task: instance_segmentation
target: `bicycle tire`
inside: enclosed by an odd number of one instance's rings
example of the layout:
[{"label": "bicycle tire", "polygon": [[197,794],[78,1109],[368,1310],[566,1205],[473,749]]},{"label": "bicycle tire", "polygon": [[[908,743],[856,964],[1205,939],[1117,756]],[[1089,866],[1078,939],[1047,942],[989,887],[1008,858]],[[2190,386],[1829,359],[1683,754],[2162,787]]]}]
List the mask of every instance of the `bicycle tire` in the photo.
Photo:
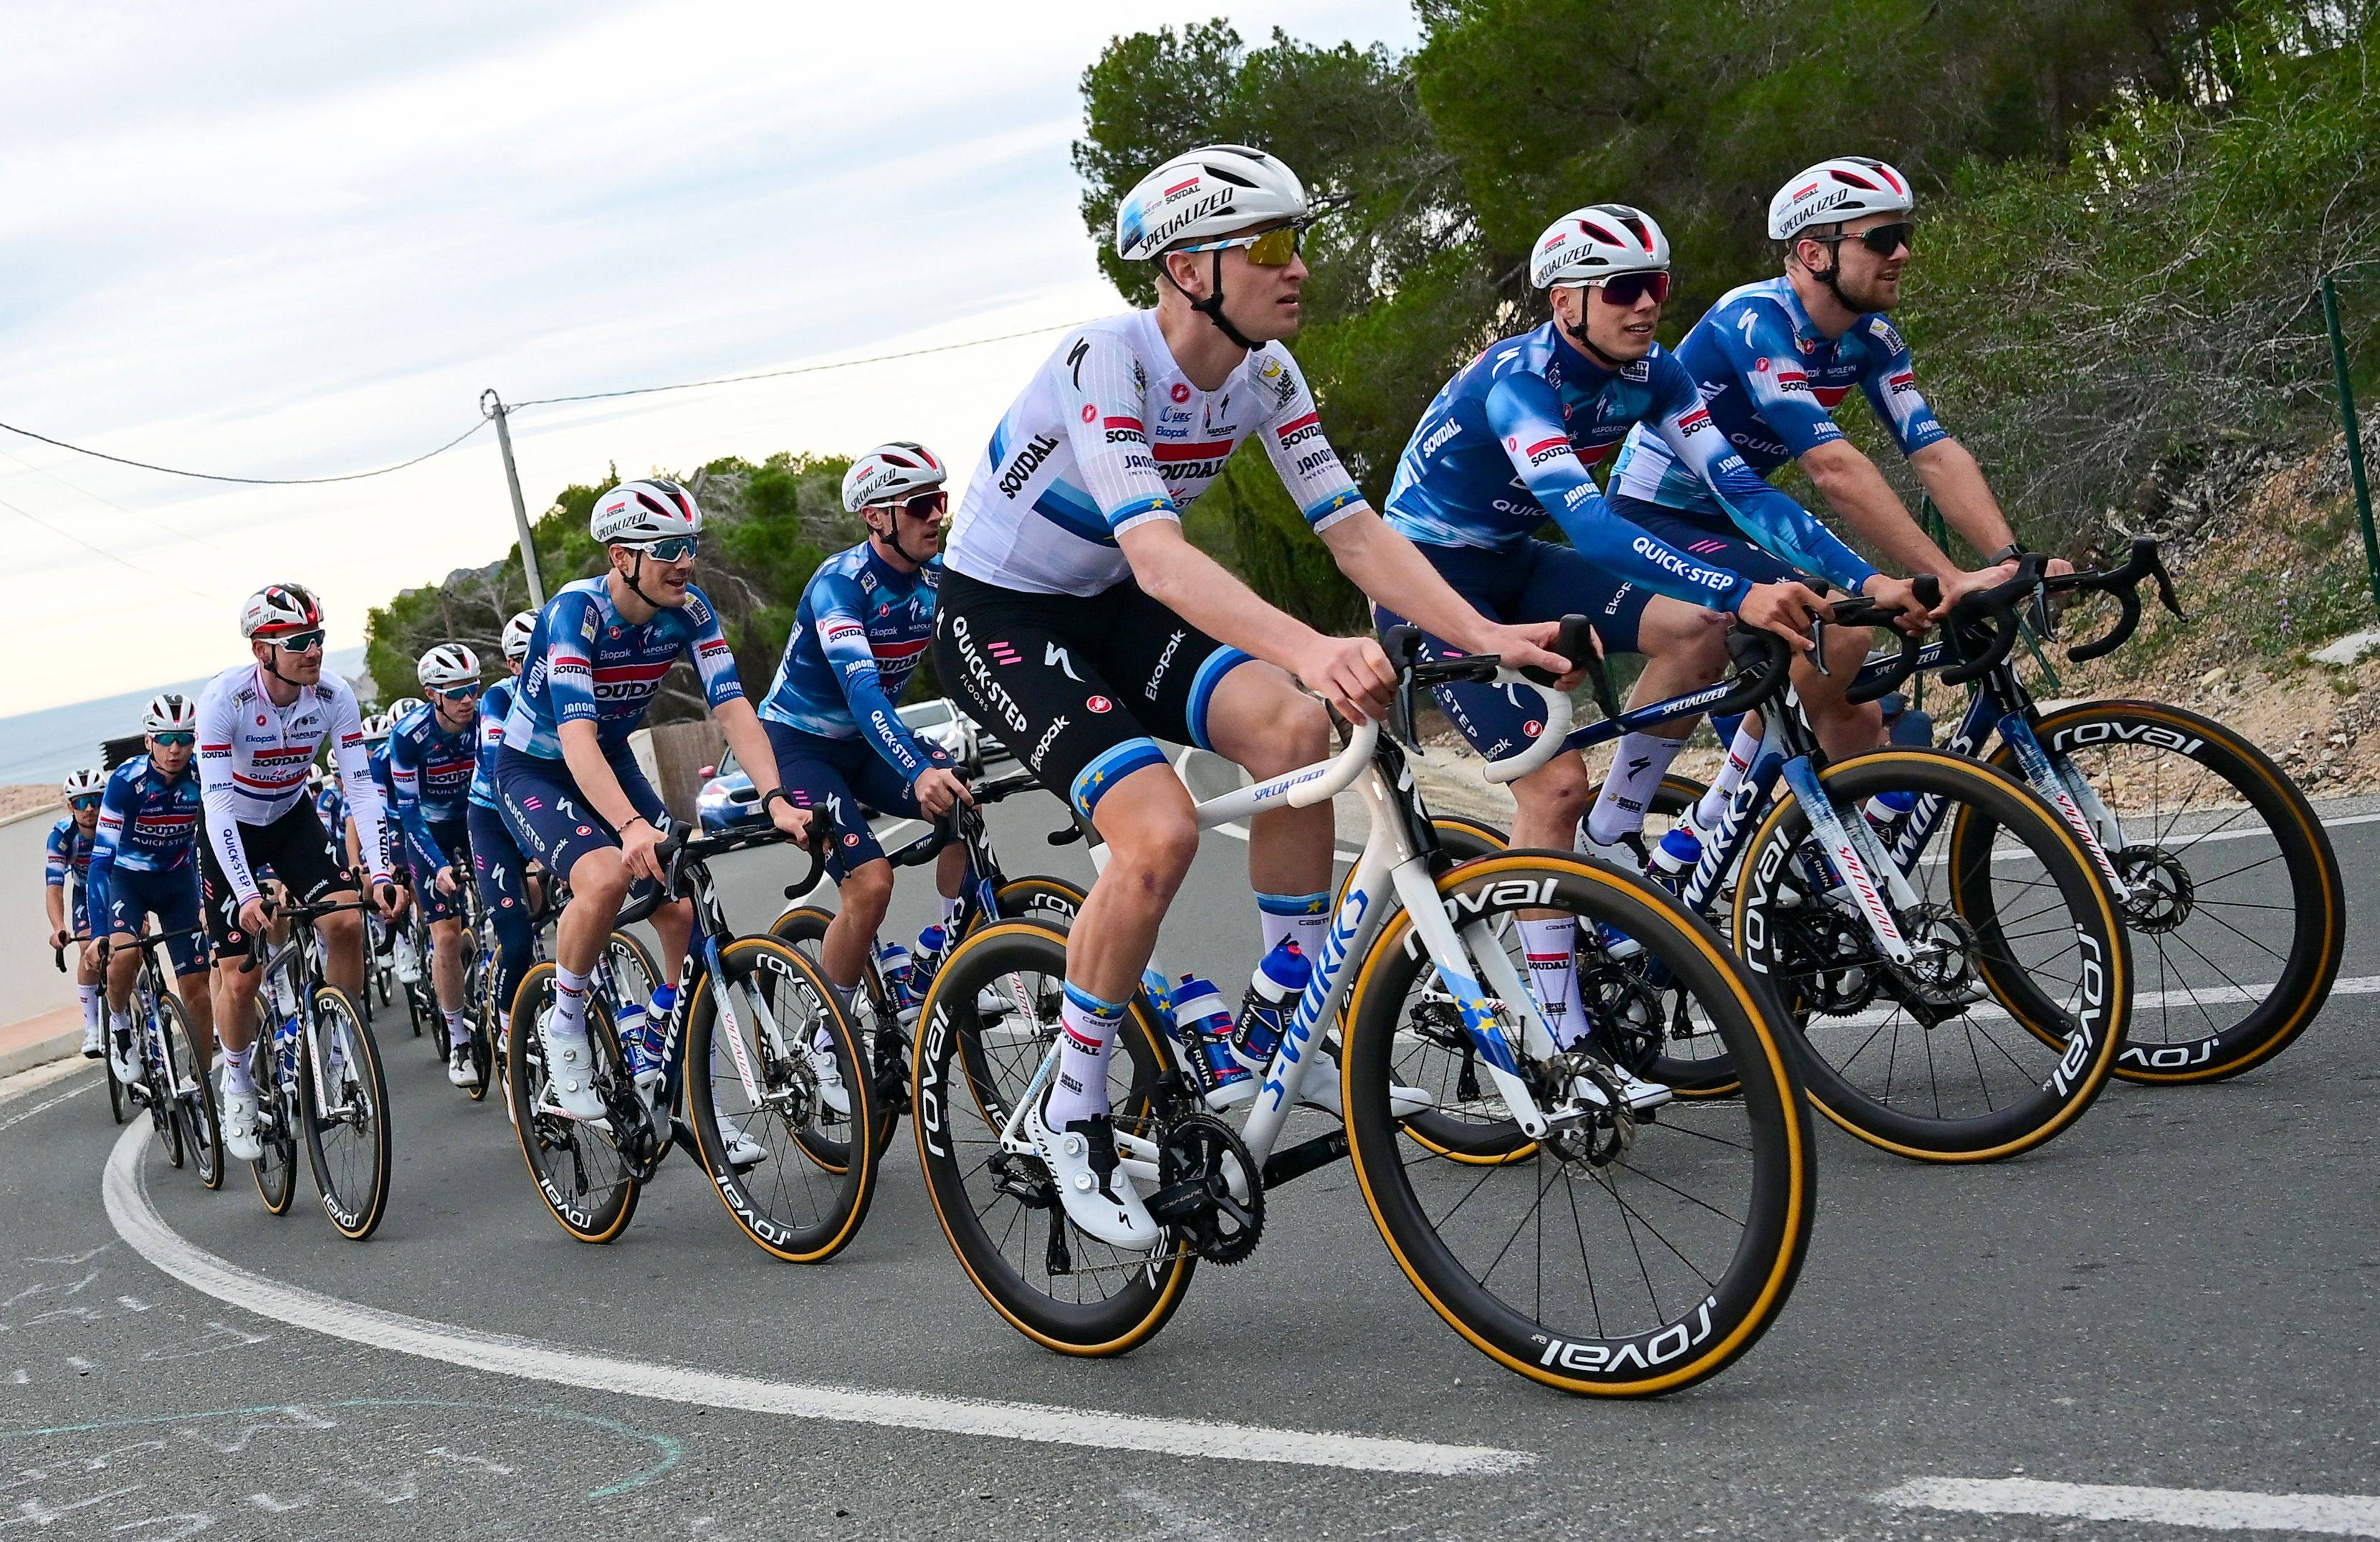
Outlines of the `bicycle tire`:
[{"label": "bicycle tire", "polygon": [[142,1024],[142,1080],[150,1104],[150,1113],[171,1168],[178,1169],[185,1165],[184,1135],[176,1101],[172,1091],[175,1073],[171,1063],[170,1031],[165,1025],[166,999],[162,996],[154,1001],[158,1016],[157,1041],[162,1059],[152,1059],[147,1051],[147,1024]]},{"label": "bicycle tire", "polygon": [[[1026,1337],[1060,1353],[1098,1358],[1127,1352],[1157,1333],[1178,1309],[1196,1267],[1196,1256],[1169,1242],[1147,1255],[1127,1255],[1041,1218],[1063,1214],[1044,1176],[1038,1204],[994,1186],[994,1195],[1015,1200],[1018,1215],[994,1236],[968,1189],[968,1178],[992,1169],[972,1156],[989,1142],[995,1152],[1002,1092],[1017,1096],[1022,1088],[1038,1055],[1033,1048],[993,1069],[986,1085],[960,1063],[959,1041],[986,1034],[978,1008],[978,992],[1026,972],[1047,982],[1063,979],[1065,934],[1039,921],[1004,921],[968,934],[946,959],[923,1007],[916,1049],[912,1120],[931,1201],[944,1235],[972,1282],[996,1311]],[[1135,992],[1120,1034],[1118,1064],[1126,1067],[1124,1085],[1114,1103],[1120,1125],[1143,1117],[1170,1063],[1145,999]],[[1111,1294],[1068,1301],[1036,1287],[1026,1269],[1038,1253],[1052,1279],[1094,1276],[1093,1288],[1115,1287]],[[1102,1250],[1119,1262],[1075,1271],[1075,1248]],[[1021,1188],[1031,1181],[1021,1163],[1000,1169]],[[1064,1252],[1065,1273],[1047,1268],[1057,1251]],[[1012,1242],[1018,1250],[1016,1262],[1006,1254]]]},{"label": "bicycle tire", "polygon": [[[602,1244],[616,1239],[633,1218],[641,1187],[613,1147],[592,1127],[537,1111],[536,1099],[545,1082],[538,1021],[552,991],[556,964],[544,960],[527,972],[516,993],[516,1011],[506,1056],[505,1091],[511,1102],[516,1140],[537,1192],[556,1223],[581,1243]],[[616,1071],[622,1062],[610,1005],[601,993],[589,990],[586,1008],[589,1043],[608,1071]],[[605,1154],[597,1163],[618,1169],[615,1176],[601,1176],[591,1184],[577,1155],[582,1139]],[[561,1176],[550,1176],[539,1158],[550,1151],[571,1162],[572,1186],[565,1191]]]},{"label": "bicycle tire", "polygon": [[[120,1126],[124,1121],[124,1088],[115,1072],[113,1060],[103,1050],[100,1059],[107,1089],[112,1123]],[[113,1033],[112,1026],[103,1024],[103,1036]]]},{"label": "bicycle tire", "polygon": [[[685,1107],[698,1155],[724,1206],[748,1239],[781,1261],[811,1264],[829,1260],[855,1240],[873,1201],[878,1144],[853,1136],[880,1130],[859,1039],[817,966],[786,941],[765,934],[735,938],[719,949],[719,972],[703,973],[686,1008]],[[739,1171],[728,1160],[714,1081],[722,1003],[736,986],[745,986],[736,1019],[752,1008],[751,1039],[740,1039],[744,1064],[757,1064],[766,1088],[760,1105],[731,1116],[747,1137],[772,1123],[790,1134],[759,1167]],[[788,1004],[808,1005],[816,1020],[803,1019],[792,1032],[813,1039],[821,1024],[831,1036],[850,1108],[835,1116],[819,1100],[801,1038],[777,1046],[784,1054],[768,1056],[755,997],[765,999],[773,1021]],[[833,1181],[828,1194],[792,1198],[784,1176],[823,1144],[838,1150],[839,1165],[816,1164]],[[812,1119],[824,1125],[841,1120],[842,1137],[810,1129]],[[749,1177],[766,1171],[771,1193],[764,1195]],[[727,1090],[744,1091],[740,1072]],[[789,1108],[802,1122],[784,1122]],[[786,1214],[789,1204],[804,1206],[797,1214]]]},{"label": "bicycle tire", "polygon": [[[322,1107],[311,1068],[301,1063],[298,1083],[310,1167],[326,1216],[346,1239],[368,1241],[385,1217],[393,1176],[393,1145],[386,1082],[378,1046],[352,997],[340,987],[324,984],[315,985],[308,1022],[309,1053],[327,1071],[330,1046],[343,1043],[344,1092],[335,1109]],[[356,1139],[340,1141],[341,1149],[351,1148],[367,1165],[359,1175],[348,1164],[334,1160],[326,1133],[334,1122],[352,1128]]]},{"label": "bicycle tire", "polygon": [[[1042,918],[1062,930],[1070,927],[1088,895],[1086,887],[1070,880],[1051,875],[1031,875],[1004,882],[995,890],[994,902],[1000,920]],[[992,917],[978,914],[969,926],[969,935],[992,923]]]},{"label": "bicycle tire", "polygon": [[[1943,798],[1959,805],[1949,859],[1952,912],[1966,936],[1956,953],[2005,1006],[2009,978],[2051,975],[2045,962],[2016,957],[2012,941],[2029,936],[2074,938],[2073,972],[2076,1010],[2062,1013],[2072,1025],[2046,1071],[2020,1060],[2007,1044],[1962,1011],[1963,1038],[1937,1058],[1932,1025],[1911,1036],[1925,1055],[1930,1097],[1899,1082],[1903,1004],[1897,1003],[1839,1065],[1811,1036],[1815,1020],[1833,1046],[1838,1023],[1845,1039],[1869,1026],[1860,1012],[1820,1011],[1812,1006],[1813,982],[1845,966],[1830,959],[1805,970],[1780,916],[1804,901],[1795,858],[1809,832],[1808,818],[1789,793],[1768,809],[1744,852],[1733,921],[1742,957],[1773,986],[1788,1010],[1788,1039],[1811,1095],[1829,1120],[1871,1144],[1916,1160],[1954,1164],[1999,1160],[2035,1148],[2072,1125],[2105,1088],[2124,1031],[2131,991],[2128,937],[2095,869],[2061,819],[2022,784],[1980,762],[1931,749],[1872,751],[1821,770],[1819,781],[1848,818],[1864,819],[1867,800],[1894,789]],[[1987,894],[1996,861],[1989,842],[2001,830],[2016,842],[2015,854],[2041,865],[2045,881],[2067,924],[2011,935],[1996,904],[1976,905],[1977,885]],[[1962,1050],[1975,1070],[1983,1113],[1945,1113],[1939,1074],[1942,1060]],[[1884,1071],[1883,1092],[1873,1092],[1845,1074],[1890,1027],[1893,1034],[1864,1076]],[[1889,972],[1872,957],[1862,966],[1879,977]],[[1843,935],[1864,946],[1864,934],[1854,922]],[[1989,1084],[1996,1075],[2009,1091],[2003,1103]],[[1930,926],[1952,930],[1938,910]],[[1795,914],[1816,914],[1828,907],[1811,904]]]},{"label": "bicycle tire", "polygon": [[280,1079],[277,1049],[272,1029],[260,1023],[257,1038],[250,1047],[251,1060],[262,1075],[256,1088],[261,1124],[266,1113],[273,1115],[268,1124],[261,1130],[261,1153],[250,1165],[259,1193],[271,1216],[285,1216],[294,1204],[299,1151],[298,1107]]},{"label": "bicycle tire", "polygon": [[[1513,1372],[1572,1394],[1636,1398],[1674,1391],[1716,1375],[1751,1348],[1782,1312],[1806,1256],[1815,1209],[1815,1153],[1809,1110],[1775,1024],[1774,1002],[1708,925],[1648,880],[1575,855],[1522,849],[1468,863],[1438,876],[1437,891],[1451,912],[1478,920],[1527,908],[1560,908],[1637,938],[1705,1004],[1745,1073],[1740,1096],[1725,1103],[1672,1103],[1581,1148],[1574,1130],[1538,1144],[1532,1171],[1513,1173],[1507,1192],[1529,1190],[1536,1206],[1559,1184],[1569,1208],[1551,1242],[1559,1253],[1574,1235],[1585,1279],[1550,1312],[1546,1298],[1548,1229],[1538,1226],[1529,1260],[1514,1255],[1527,1219],[1509,1230],[1480,1196],[1496,1169],[1437,1169],[1403,1137],[1388,1099],[1396,1042],[1413,988],[1434,971],[1429,950],[1415,946],[1411,913],[1392,915],[1361,961],[1347,1012],[1342,1089],[1351,1161],[1375,1224],[1399,1267],[1441,1319],[1481,1352]],[[1727,1203],[1742,1206],[1737,1236],[1706,1218],[1714,1274],[1679,1249],[1671,1203],[1659,1228],[1639,1208],[1666,1190],[1728,1223],[1739,1218],[1643,1168],[1658,1156],[1669,1177],[1693,1183],[1722,1127],[1742,1170],[1720,1178]],[[1621,1279],[1645,1269],[1645,1324],[1615,1332],[1621,1303],[1610,1276],[1598,1292],[1578,1194],[1605,1190],[1635,1255],[1611,1248]],[[1665,1303],[1633,1230],[1640,1222],[1686,1265]],[[1483,1268],[1461,1255],[1464,1230],[1479,1231],[1478,1253],[1502,1243]],[[1619,1194],[1629,1174],[1646,1181],[1633,1201]],[[1455,1198],[1433,1219],[1430,1199]],[[1572,1316],[1592,1317],[1591,1330],[1572,1327]],[[1542,1061],[1521,1070],[1544,1081]]]},{"label": "bicycle tire", "polygon": [[[854,1023],[863,1045],[864,1063],[871,1068],[872,1111],[878,1125],[873,1155],[880,1159],[890,1145],[907,1099],[908,1036],[898,1022],[897,1010],[884,994],[880,969],[864,968],[854,998],[855,1010],[865,997],[864,1015]],[[798,949],[818,949],[836,913],[819,906],[800,905],[788,908],[771,925],[768,934]],[[811,1157],[824,1165],[839,1160],[820,1145],[805,1145]],[[881,1025],[888,1022],[895,1025],[889,1038]]]},{"label": "bicycle tire", "polygon": [[219,1114],[214,1098],[212,1074],[197,1065],[198,1057],[187,1013],[179,1000],[169,993],[163,1000],[169,1073],[177,1083],[187,1078],[196,1090],[176,1098],[176,1116],[183,1124],[184,1142],[201,1184],[209,1190],[220,1190],[225,1175]]},{"label": "bicycle tire", "polygon": [[[2119,1052],[2115,1076],[2143,1084],[2171,1085],[2229,1079],[2269,1060],[2293,1044],[2317,1018],[2340,969],[2346,935],[2344,884],[2335,850],[2311,802],[2285,773],[2242,735],[2204,716],[2152,701],[2111,700],[2077,704],[2044,715],[2034,731],[2053,755],[2130,743],[2167,751],[2202,765],[2271,829],[2288,884],[2292,932],[2271,991],[2239,1021],[2215,1032],[2180,1039],[2153,1034],[2148,1019],[2182,995],[2203,1017],[2196,989],[2167,990],[2165,935],[2180,936],[2193,911],[2152,915],[2139,901],[2123,906],[2135,939],[2135,978],[2151,998],[2134,1003],[2130,1033]],[[2148,845],[2113,855],[2129,866],[2149,862],[2170,872],[2207,834],[2227,838],[2229,815],[2214,827],[2170,843],[2162,830]],[[2200,914],[2208,911],[2207,879],[2185,866],[2179,870]],[[2013,769],[2016,753],[2005,741],[1996,746],[1989,763],[2006,772]],[[2203,948],[2182,937],[2181,946],[2210,963],[2220,939],[2206,936]],[[2250,870],[2224,855],[2228,878]],[[2157,949],[2157,968],[2141,956],[2143,942]],[[2139,821],[2118,811],[2130,834],[2137,834]],[[2018,1019],[2038,1034],[2032,1017],[2021,1011]],[[2240,988],[2226,972],[2225,985]]]}]

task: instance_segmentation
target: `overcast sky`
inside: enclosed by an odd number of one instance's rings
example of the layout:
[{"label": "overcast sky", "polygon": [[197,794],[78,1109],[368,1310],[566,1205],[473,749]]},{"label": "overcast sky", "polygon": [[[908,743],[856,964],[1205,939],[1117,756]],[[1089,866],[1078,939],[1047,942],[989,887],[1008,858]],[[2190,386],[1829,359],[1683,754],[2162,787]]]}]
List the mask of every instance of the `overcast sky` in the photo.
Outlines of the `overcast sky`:
[{"label": "overcast sky", "polygon": [[[0,18],[11,97],[0,165],[0,421],[146,461],[260,477],[329,474],[402,460],[470,427],[487,386],[514,400],[691,379],[1057,326],[1118,309],[1081,225],[1067,145],[1080,130],[1077,78],[1110,35],[1221,12],[1257,43],[1277,23],[1305,41],[1414,42],[1403,0],[1276,0],[1256,5],[627,5],[588,0],[327,7],[309,0],[104,6],[10,0]],[[0,630],[18,667],[0,676],[0,716],[176,680],[241,657],[236,606],[261,582],[293,578],[325,594],[336,645],[360,642],[364,611],[399,590],[497,557],[514,538],[492,433],[390,478],[314,488],[235,488],[127,470],[0,433],[0,518],[22,583]],[[568,482],[790,449],[852,453],[887,438],[917,438],[970,471],[1000,412],[1055,337],[1043,336],[925,359],[675,395],[524,410],[513,431],[532,515]]]}]

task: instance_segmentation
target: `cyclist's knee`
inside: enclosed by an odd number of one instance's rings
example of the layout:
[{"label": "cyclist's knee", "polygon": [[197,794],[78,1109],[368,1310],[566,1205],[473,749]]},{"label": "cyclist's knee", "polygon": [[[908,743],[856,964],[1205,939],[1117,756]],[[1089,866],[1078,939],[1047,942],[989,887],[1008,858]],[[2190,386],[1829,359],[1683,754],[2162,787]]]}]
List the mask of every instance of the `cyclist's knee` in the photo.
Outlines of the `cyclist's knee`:
[{"label": "cyclist's knee", "polygon": [[579,902],[591,904],[605,912],[616,912],[626,894],[629,881],[625,863],[617,851],[608,849],[587,852],[571,866],[570,876],[572,891]]},{"label": "cyclist's knee", "polygon": [[889,861],[879,859],[862,864],[844,875],[838,885],[841,908],[869,931],[875,930],[888,910],[893,885],[892,869]]},{"label": "cyclist's knee", "polygon": [[1248,663],[1229,671],[1217,693],[1215,709],[1207,725],[1208,741],[1215,750],[1260,778],[1278,775],[1328,757],[1332,749],[1328,712],[1320,702],[1299,691],[1285,672],[1267,664]]},{"label": "cyclist's knee", "polygon": [[1649,604],[1638,626],[1638,652],[1671,662],[1675,667],[1690,669],[1706,681],[1716,681],[1726,670],[1729,661],[1725,646],[1726,628],[1711,625],[1705,613],[1682,602]]},{"label": "cyclist's knee", "polygon": [[1594,784],[1579,754],[1562,753],[1542,767],[1512,784],[1516,802],[1527,806],[1533,814],[1573,823],[1585,815],[1593,799]]},{"label": "cyclist's knee", "polygon": [[326,944],[344,946],[358,942],[362,934],[362,923],[358,912],[344,911],[322,916],[317,924],[319,931]]},{"label": "cyclist's knee", "polygon": [[1200,837],[1195,819],[1186,809],[1153,812],[1133,821],[1109,837],[1110,854],[1108,875],[1120,876],[1133,893],[1161,904],[1170,902],[1195,859]]}]

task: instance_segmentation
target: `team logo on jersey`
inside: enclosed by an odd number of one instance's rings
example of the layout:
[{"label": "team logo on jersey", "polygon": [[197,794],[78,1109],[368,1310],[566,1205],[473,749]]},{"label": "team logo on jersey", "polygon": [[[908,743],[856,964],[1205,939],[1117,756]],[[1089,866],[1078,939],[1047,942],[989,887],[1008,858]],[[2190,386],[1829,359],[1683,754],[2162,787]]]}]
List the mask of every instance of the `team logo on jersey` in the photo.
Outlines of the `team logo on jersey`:
[{"label": "team logo on jersey", "polygon": [[852,848],[859,844],[859,836],[856,833],[846,833],[843,839],[843,844],[847,848]]},{"label": "team logo on jersey", "polygon": [[1698,406],[1679,418],[1680,432],[1687,437],[1710,427],[1712,420],[1706,408]]},{"label": "team logo on jersey", "polygon": [[1186,383],[1178,381],[1171,386],[1170,394],[1172,400],[1177,404],[1188,401],[1191,394],[1191,388]]},{"label": "team logo on jersey", "polygon": [[1534,739],[1541,734],[1543,727],[1542,721],[1537,720],[1531,720],[1524,724],[1524,732],[1525,736]]},{"label": "team logo on jersey", "polygon": [[1532,467],[1541,466],[1570,451],[1571,447],[1566,436],[1551,436],[1530,445],[1526,450]]},{"label": "team logo on jersey", "polygon": [[1113,704],[1109,698],[1102,695],[1094,695],[1086,700],[1086,709],[1096,715],[1105,714],[1111,710]]},{"label": "team logo on jersey", "polygon": [[1017,454],[1001,476],[999,485],[1003,496],[1013,501],[1051,453],[1058,448],[1060,441],[1050,434],[1037,434]]},{"label": "team logo on jersey", "polygon": [[1087,424],[1093,422],[1098,417],[1098,410],[1093,404],[1086,403],[1081,410],[1080,415],[1082,422]]},{"label": "team logo on jersey", "polygon": [[576,833],[581,837],[590,836],[592,832],[589,826],[583,825],[576,826]]},{"label": "team logo on jersey", "polygon": [[1767,373],[1770,368],[1770,360],[1766,356],[1760,356],[1755,360],[1754,369],[1755,373]]}]

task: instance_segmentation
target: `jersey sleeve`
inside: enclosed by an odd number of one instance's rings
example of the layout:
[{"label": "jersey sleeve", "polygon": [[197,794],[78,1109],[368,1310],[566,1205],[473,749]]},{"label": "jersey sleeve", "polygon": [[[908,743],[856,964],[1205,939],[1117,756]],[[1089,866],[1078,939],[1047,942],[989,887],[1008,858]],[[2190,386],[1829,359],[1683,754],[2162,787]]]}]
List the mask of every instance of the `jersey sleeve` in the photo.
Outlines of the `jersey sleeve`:
[{"label": "jersey sleeve", "polygon": [[1612,510],[1574,453],[1562,422],[1559,398],[1551,386],[1536,374],[1517,373],[1502,376],[1491,386],[1484,400],[1488,427],[1500,439],[1517,477],[1592,563],[1658,593],[1714,610],[1732,611],[1751,584],[1732,570],[1714,567],[1678,550]]},{"label": "jersey sleeve", "polygon": [[1758,299],[1739,301],[1729,313],[1715,319],[1712,332],[1731,371],[1761,417],[1794,459],[1843,436],[1828,411],[1815,398],[1790,321],[1775,303]]},{"label": "jersey sleeve", "polygon": [[1318,532],[1366,507],[1366,502],[1323,432],[1313,398],[1298,366],[1284,349],[1270,346],[1258,356],[1257,373],[1259,387],[1267,392],[1271,407],[1261,430],[1264,448],[1282,483],[1310,527]]},{"label": "jersey sleeve", "polygon": [[1889,430],[1904,457],[1951,435],[1940,425],[1916,384],[1910,349],[1896,329],[1882,315],[1863,316],[1855,328],[1874,359],[1860,379],[1876,418]]},{"label": "jersey sleeve", "polygon": [[1700,478],[1735,524],[1762,547],[1853,593],[1876,571],[1800,504],[1756,475],[1719,433],[1691,375],[1673,356],[1662,353],[1654,365],[1655,411],[1649,422],[1678,459]]},{"label": "jersey sleeve", "polygon": [[1157,468],[1145,423],[1146,378],[1125,343],[1104,331],[1079,334],[1063,357],[1057,385],[1077,473],[1111,533],[1116,536],[1149,520],[1180,520],[1179,508]]},{"label": "jersey sleeve", "polygon": [[420,795],[420,764],[424,741],[408,728],[393,732],[389,741],[388,763],[393,816],[407,848],[409,861],[425,878],[450,863],[431,828]]},{"label": "jersey sleeve", "polygon": [[53,826],[45,843],[44,879],[47,887],[64,887],[71,864],[72,847],[71,820],[62,820]]},{"label": "jersey sleeve", "polygon": [[948,756],[928,750],[909,731],[882,686],[865,623],[866,599],[855,581],[840,574],[821,574],[816,586],[816,633],[856,722],[875,751],[906,780],[913,780],[924,771],[948,763]]},{"label": "jersey sleeve", "polygon": [[372,777],[358,709],[352,693],[342,692],[334,704],[327,735],[344,788],[351,789],[346,796],[347,813],[358,827],[359,851],[375,879],[387,877],[387,843],[383,838],[386,813],[379,784]]},{"label": "jersey sleeve", "polygon": [[106,915],[109,889],[117,846],[136,808],[139,794],[121,768],[110,777],[104,790],[84,879],[87,910],[93,921],[93,936],[98,935],[99,918]]},{"label": "jersey sleeve", "polygon": [[219,868],[241,903],[260,897],[257,883],[249,867],[239,832],[237,789],[234,781],[234,745],[237,728],[229,691],[214,685],[201,694],[197,728],[197,761],[200,773],[203,832]]},{"label": "jersey sleeve", "polygon": [[593,647],[602,623],[593,601],[585,594],[565,591],[552,601],[546,622],[545,691],[556,728],[570,721],[598,722],[601,716],[593,691],[592,667]]},{"label": "jersey sleeve", "polygon": [[698,671],[709,705],[714,710],[726,702],[745,698],[732,652],[715,610],[698,589],[691,592],[684,613],[693,629],[686,646]]}]

